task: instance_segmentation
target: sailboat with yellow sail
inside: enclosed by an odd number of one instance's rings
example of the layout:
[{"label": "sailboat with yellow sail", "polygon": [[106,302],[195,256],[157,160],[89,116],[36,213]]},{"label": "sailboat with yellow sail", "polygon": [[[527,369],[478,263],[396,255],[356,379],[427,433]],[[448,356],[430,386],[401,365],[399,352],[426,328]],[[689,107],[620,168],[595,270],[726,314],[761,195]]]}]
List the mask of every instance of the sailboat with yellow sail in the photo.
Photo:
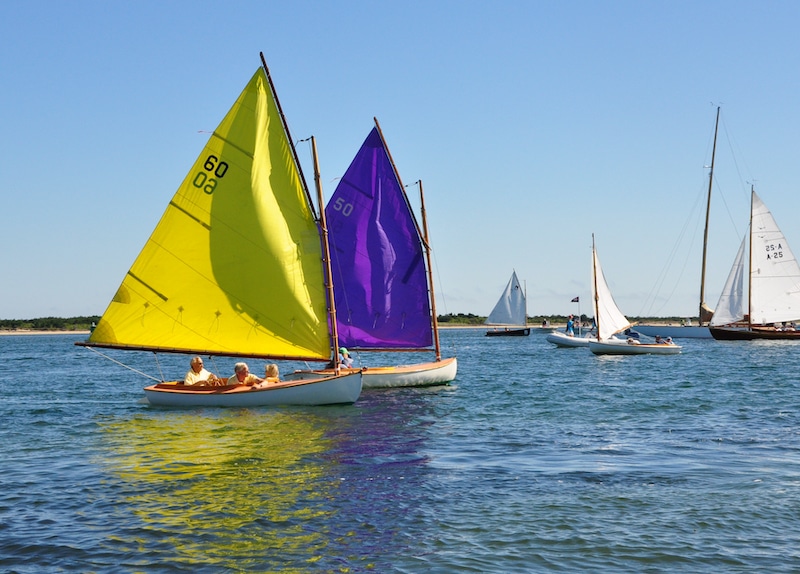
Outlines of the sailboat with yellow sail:
[{"label": "sailboat with yellow sail", "polygon": [[[261,65],[208,141],[87,341],[78,345],[115,349],[284,360],[332,362],[338,372],[338,345],[325,216],[313,137],[314,166],[320,212],[317,217],[263,54]],[[359,397],[362,384],[360,371],[350,371],[329,377],[258,385],[190,386],[174,381],[163,381],[143,389],[150,404],[168,406],[243,406],[352,403]]]}]

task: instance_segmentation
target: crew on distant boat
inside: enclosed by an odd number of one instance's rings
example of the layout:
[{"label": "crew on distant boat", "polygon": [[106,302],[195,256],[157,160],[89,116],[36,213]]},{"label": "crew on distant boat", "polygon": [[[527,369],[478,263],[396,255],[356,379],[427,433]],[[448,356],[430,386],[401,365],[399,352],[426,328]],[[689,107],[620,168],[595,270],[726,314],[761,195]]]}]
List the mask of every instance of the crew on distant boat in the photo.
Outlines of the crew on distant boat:
[{"label": "crew on distant boat", "polygon": [[344,368],[352,368],[353,364],[353,360],[350,356],[349,351],[344,347],[340,347],[339,351],[340,353],[340,362]]},{"label": "crew on distant boat", "polygon": [[574,316],[570,313],[566,326],[566,332],[568,336],[574,337]]}]

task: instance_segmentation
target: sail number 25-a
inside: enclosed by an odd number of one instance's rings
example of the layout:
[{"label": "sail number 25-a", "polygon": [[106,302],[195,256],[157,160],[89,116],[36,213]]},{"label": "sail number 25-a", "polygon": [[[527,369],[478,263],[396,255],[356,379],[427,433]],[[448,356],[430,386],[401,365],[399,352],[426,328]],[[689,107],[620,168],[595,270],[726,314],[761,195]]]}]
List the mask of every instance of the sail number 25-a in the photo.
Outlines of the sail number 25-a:
[{"label": "sail number 25-a", "polygon": [[783,257],[782,244],[778,243],[778,244],[768,244],[764,247],[767,253],[767,260],[781,258]]},{"label": "sail number 25-a", "polygon": [[227,171],[229,166],[226,162],[220,161],[215,155],[209,155],[203,165],[204,171],[199,171],[193,179],[193,185],[202,190],[209,195],[213,193],[219,179],[223,178]]}]

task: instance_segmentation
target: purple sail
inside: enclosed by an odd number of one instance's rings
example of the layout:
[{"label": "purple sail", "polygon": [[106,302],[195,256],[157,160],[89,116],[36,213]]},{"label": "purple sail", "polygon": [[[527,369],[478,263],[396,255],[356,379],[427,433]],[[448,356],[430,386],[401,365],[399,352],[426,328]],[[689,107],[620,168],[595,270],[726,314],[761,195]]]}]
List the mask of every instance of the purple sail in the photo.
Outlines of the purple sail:
[{"label": "purple sail", "polygon": [[398,181],[379,131],[374,127],[338,185],[326,208],[340,345],[357,348],[426,348],[432,345],[432,326],[423,249],[417,225],[404,190]]}]

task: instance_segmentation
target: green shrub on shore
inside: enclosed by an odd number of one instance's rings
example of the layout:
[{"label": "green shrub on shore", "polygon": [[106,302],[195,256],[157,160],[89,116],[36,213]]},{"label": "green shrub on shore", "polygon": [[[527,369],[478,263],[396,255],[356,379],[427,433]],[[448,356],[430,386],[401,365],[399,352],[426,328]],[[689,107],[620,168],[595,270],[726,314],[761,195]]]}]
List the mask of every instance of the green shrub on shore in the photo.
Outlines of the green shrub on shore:
[{"label": "green shrub on shore", "polygon": [[[0,319],[0,331],[30,330],[37,331],[83,331],[90,330],[92,325],[100,321],[100,316],[83,316],[67,318],[48,317],[33,319]],[[438,320],[441,325],[447,326],[466,325],[483,325],[487,317],[461,313],[452,314],[439,315]],[[567,319],[566,315],[552,315],[548,316],[528,316],[528,325],[542,325],[545,320],[549,324],[559,324],[566,323]],[[647,318],[642,317],[629,317],[630,321],[643,323],[654,322],[680,324],[683,318],[677,317]],[[585,314],[581,314],[581,321],[586,324],[590,324],[592,319]],[[692,322],[696,325],[696,318],[692,318]]]},{"label": "green shrub on shore", "polygon": [[48,317],[33,319],[0,319],[0,330],[6,330],[10,331],[19,330],[50,331],[82,331],[89,330],[94,322],[95,325],[101,318],[98,316],[86,316],[84,317],[61,318],[55,317]]}]

